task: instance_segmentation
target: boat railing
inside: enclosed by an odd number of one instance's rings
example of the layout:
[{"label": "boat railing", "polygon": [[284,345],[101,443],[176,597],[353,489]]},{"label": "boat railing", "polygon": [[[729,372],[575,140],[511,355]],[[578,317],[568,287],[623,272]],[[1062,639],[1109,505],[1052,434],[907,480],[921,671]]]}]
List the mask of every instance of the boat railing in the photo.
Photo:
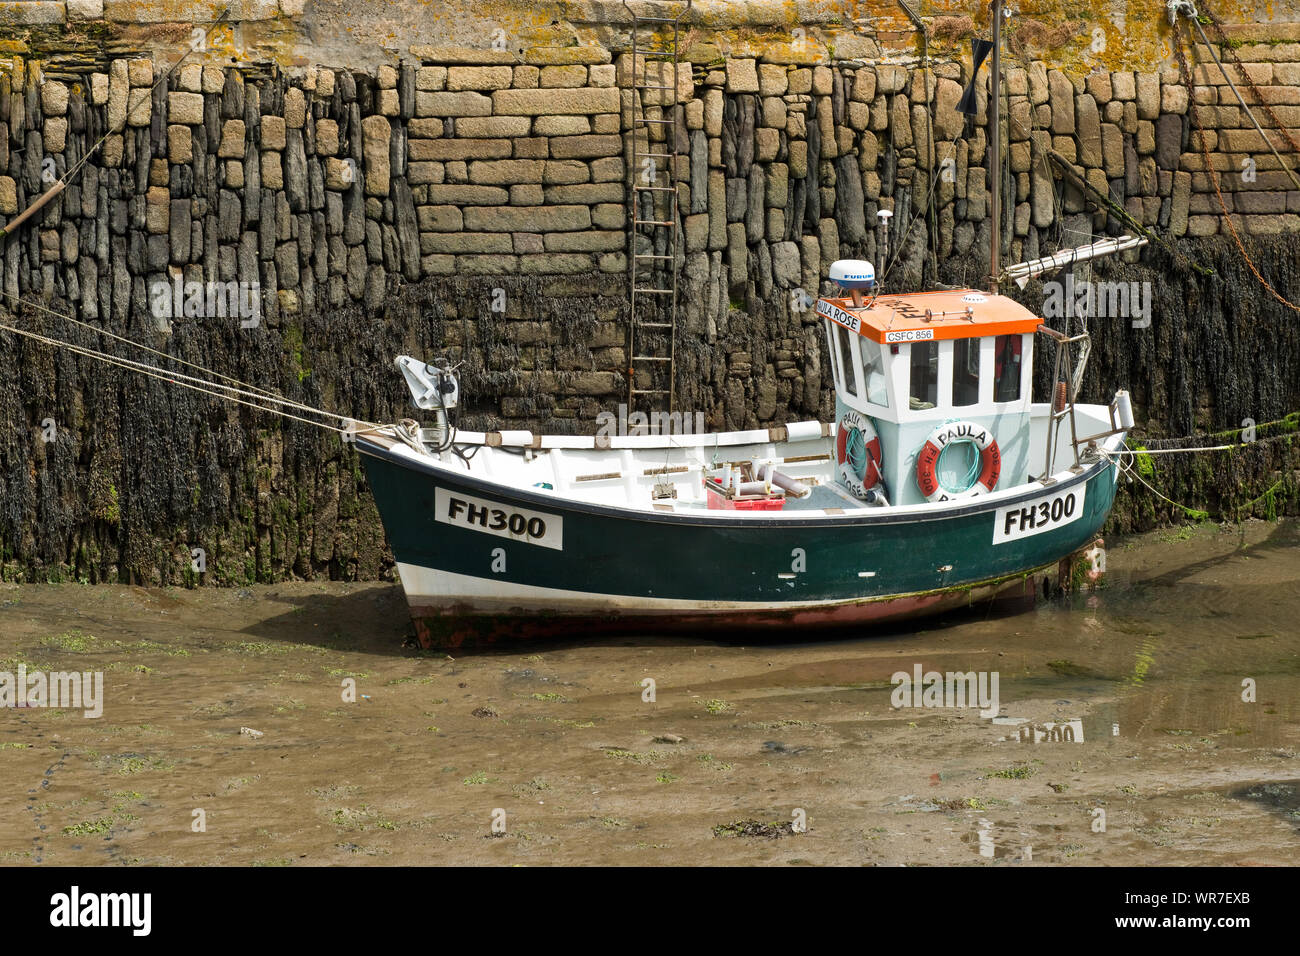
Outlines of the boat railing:
[{"label": "boat railing", "polygon": [[1071,346],[1076,343],[1090,343],[1090,336],[1086,330],[1074,337],[1042,324],[1038,330],[1055,342],[1053,389],[1047,426],[1044,471],[1040,481],[1046,485],[1054,482],[1056,450],[1062,422],[1068,418],[1069,422],[1074,463],[1070,470],[1076,473],[1082,469],[1075,413],[1074,374]]},{"label": "boat railing", "polygon": [[[1119,390],[1107,409],[1111,428],[1091,435],[1079,436],[1075,412],[1075,401],[1081,382],[1083,367],[1091,346],[1090,336],[1087,330],[1072,336],[1044,325],[1038,330],[1054,341],[1056,350],[1053,378],[1053,391],[1047,424],[1044,472],[1039,481],[1046,486],[1054,483],[1055,461],[1062,423],[1067,417],[1070,424],[1070,442],[1075,462],[1068,470],[1079,473],[1085,464],[1096,460],[1095,445],[1099,440],[1130,430],[1134,424],[1131,400],[1127,391]],[[1081,359],[1079,369],[1075,369],[1071,349],[1074,344],[1079,344]]]}]

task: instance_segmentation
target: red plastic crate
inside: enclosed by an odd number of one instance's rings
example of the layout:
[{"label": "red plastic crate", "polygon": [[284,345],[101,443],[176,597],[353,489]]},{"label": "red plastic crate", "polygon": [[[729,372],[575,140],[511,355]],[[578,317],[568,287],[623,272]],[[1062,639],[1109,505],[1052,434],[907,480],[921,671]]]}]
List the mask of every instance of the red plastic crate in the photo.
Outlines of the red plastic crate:
[{"label": "red plastic crate", "polygon": [[706,486],[707,505],[709,510],[754,510],[771,511],[782,510],[785,502],[784,496],[768,498],[729,498],[710,487]]}]

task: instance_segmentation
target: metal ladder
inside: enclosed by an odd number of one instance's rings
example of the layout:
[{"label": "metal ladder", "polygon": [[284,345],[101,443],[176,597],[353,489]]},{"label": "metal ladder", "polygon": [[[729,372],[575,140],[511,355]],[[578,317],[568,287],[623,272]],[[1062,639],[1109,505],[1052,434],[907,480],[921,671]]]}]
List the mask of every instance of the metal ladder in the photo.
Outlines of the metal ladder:
[{"label": "metal ladder", "polygon": [[638,13],[627,0],[622,3],[632,18],[631,68],[625,73],[630,102],[631,168],[629,262],[631,306],[628,339],[628,412],[635,409],[638,395],[652,404],[666,404],[670,415],[675,407],[675,341],[678,288],[677,246],[679,238],[677,148],[681,133],[677,93],[678,45],[680,21],[691,10],[692,0],[631,0],[646,12]]}]

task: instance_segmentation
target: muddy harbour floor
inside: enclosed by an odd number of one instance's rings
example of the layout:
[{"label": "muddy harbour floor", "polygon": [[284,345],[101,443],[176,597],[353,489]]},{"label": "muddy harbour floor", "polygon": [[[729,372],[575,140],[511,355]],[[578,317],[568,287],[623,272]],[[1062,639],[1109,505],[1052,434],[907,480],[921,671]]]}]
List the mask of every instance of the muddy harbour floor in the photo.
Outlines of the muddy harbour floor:
[{"label": "muddy harbour floor", "polygon": [[[0,585],[0,670],[103,671],[103,715],[36,707],[0,710],[0,864],[777,864],[906,865],[1292,864],[1300,838],[1300,524],[1203,525],[1108,542],[1105,586],[997,617],[968,612],[868,636],[848,632],[812,643],[745,645],[699,637],[598,640],[447,654],[402,646],[411,628],[396,584],[303,583],[238,590],[150,590],[124,586]],[[922,670],[998,672],[1001,712],[994,720],[972,709],[892,708],[891,674]]]}]

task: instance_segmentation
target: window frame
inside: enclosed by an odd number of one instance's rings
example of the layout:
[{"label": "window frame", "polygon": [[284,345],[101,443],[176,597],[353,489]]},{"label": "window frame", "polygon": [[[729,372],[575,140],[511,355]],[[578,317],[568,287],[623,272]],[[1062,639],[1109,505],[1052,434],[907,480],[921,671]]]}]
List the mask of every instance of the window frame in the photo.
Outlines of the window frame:
[{"label": "window frame", "polygon": [[[901,363],[904,369],[903,393],[908,399],[906,407],[899,410],[916,418],[926,418],[945,411],[950,405],[950,401],[945,401],[945,368],[950,368],[951,360],[951,346],[949,340],[937,340],[931,339],[905,343],[901,346],[898,358],[906,357],[906,361]],[[917,345],[928,347],[935,345],[938,357],[936,368],[935,397],[934,408],[913,410],[910,405],[911,395],[911,375],[914,351]],[[946,387],[950,397],[950,382]]]},{"label": "window frame", "polygon": [[1016,398],[1003,401],[994,400],[996,383],[994,377],[996,366],[997,340],[1011,336],[989,336],[988,374],[989,384],[988,400],[991,405],[1001,409],[1030,404],[1032,384],[1033,347],[1034,337],[1032,333],[1010,333],[1019,335],[1021,340],[1019,393]]},{"label": "window frame", "polygon": [[841,374],[839,368],[839,357],[837,353],[837,344],[835,340],[834,328],[835,324],[829,318],[823,318],[824,330],[827,340],[833,384],[837,391],[841,390]]},{"label": "window frame", "polygon": [[833,323],[837,330],[837,344],[841,350],[839,354],[840,358],[840,364],[843,365],[844,354],[843,349],[845,342],[839,339],[841,335],[847,340],[849,355],[849,366],[853,373],[853,388],[849,387],[847,373],[843,374],[843,390],[847,397],[851,397],[860,401],[864,400],[863,384],[861,380],[860,355],[856,340],[859,336],[838,323]]},{"label": "window frame", "polygon": [[[856,344],[859,357],[858,366],[861,372],[862,383],[861,400],[864,404],[877,409],[889,410],[891,406],[891,385],[888,372],[889,362],[887,347],[883,344],[861,336],[856,336],[861,340]],[[884,396],[885,400],[883,403],[873,401],[870,397],[870,390],[864,360],[864,342],[869,342],[869,347],[873,347],[880,359],[880,373],[883,379]]]},{"label": "window frame", "polygon": [[[828,350],[831,354],[832,372],[835,384],[837,399],[850,408],[864,415],[889,421],[896,421],[898,396],[901,392],[898,378],[902,364],[898,360],[900,356],[892,353],[890,345],[872,342],[880,349],[885,380],[885,405],[871,401],[867,396],[865,372],[862,366],[862,336],[824,316],[827,329]],[[855,395],[845,387],[844,371],[842,367],[842,352],[836,351],[841,347],[836,337],[841,334],[847,336],[851,362],[854,372],[853,384],[857,390]]]},{"label": "window frame", "polygon": [[[949,401],[946,407],[953,409],[966,409],[985,404],[984,387],[984,344],[989,336],[972,336],[952,339],[949,351],[950,358],[948,379],[949,387]],[[964,372],[969,370],[970,349],[974,346],[976,359],[976,387],[974,400],[960,405],[956,404],[956,384],[955,377],[958,371],[957,354],[959,342],[965,342],[966,355]]]}]

